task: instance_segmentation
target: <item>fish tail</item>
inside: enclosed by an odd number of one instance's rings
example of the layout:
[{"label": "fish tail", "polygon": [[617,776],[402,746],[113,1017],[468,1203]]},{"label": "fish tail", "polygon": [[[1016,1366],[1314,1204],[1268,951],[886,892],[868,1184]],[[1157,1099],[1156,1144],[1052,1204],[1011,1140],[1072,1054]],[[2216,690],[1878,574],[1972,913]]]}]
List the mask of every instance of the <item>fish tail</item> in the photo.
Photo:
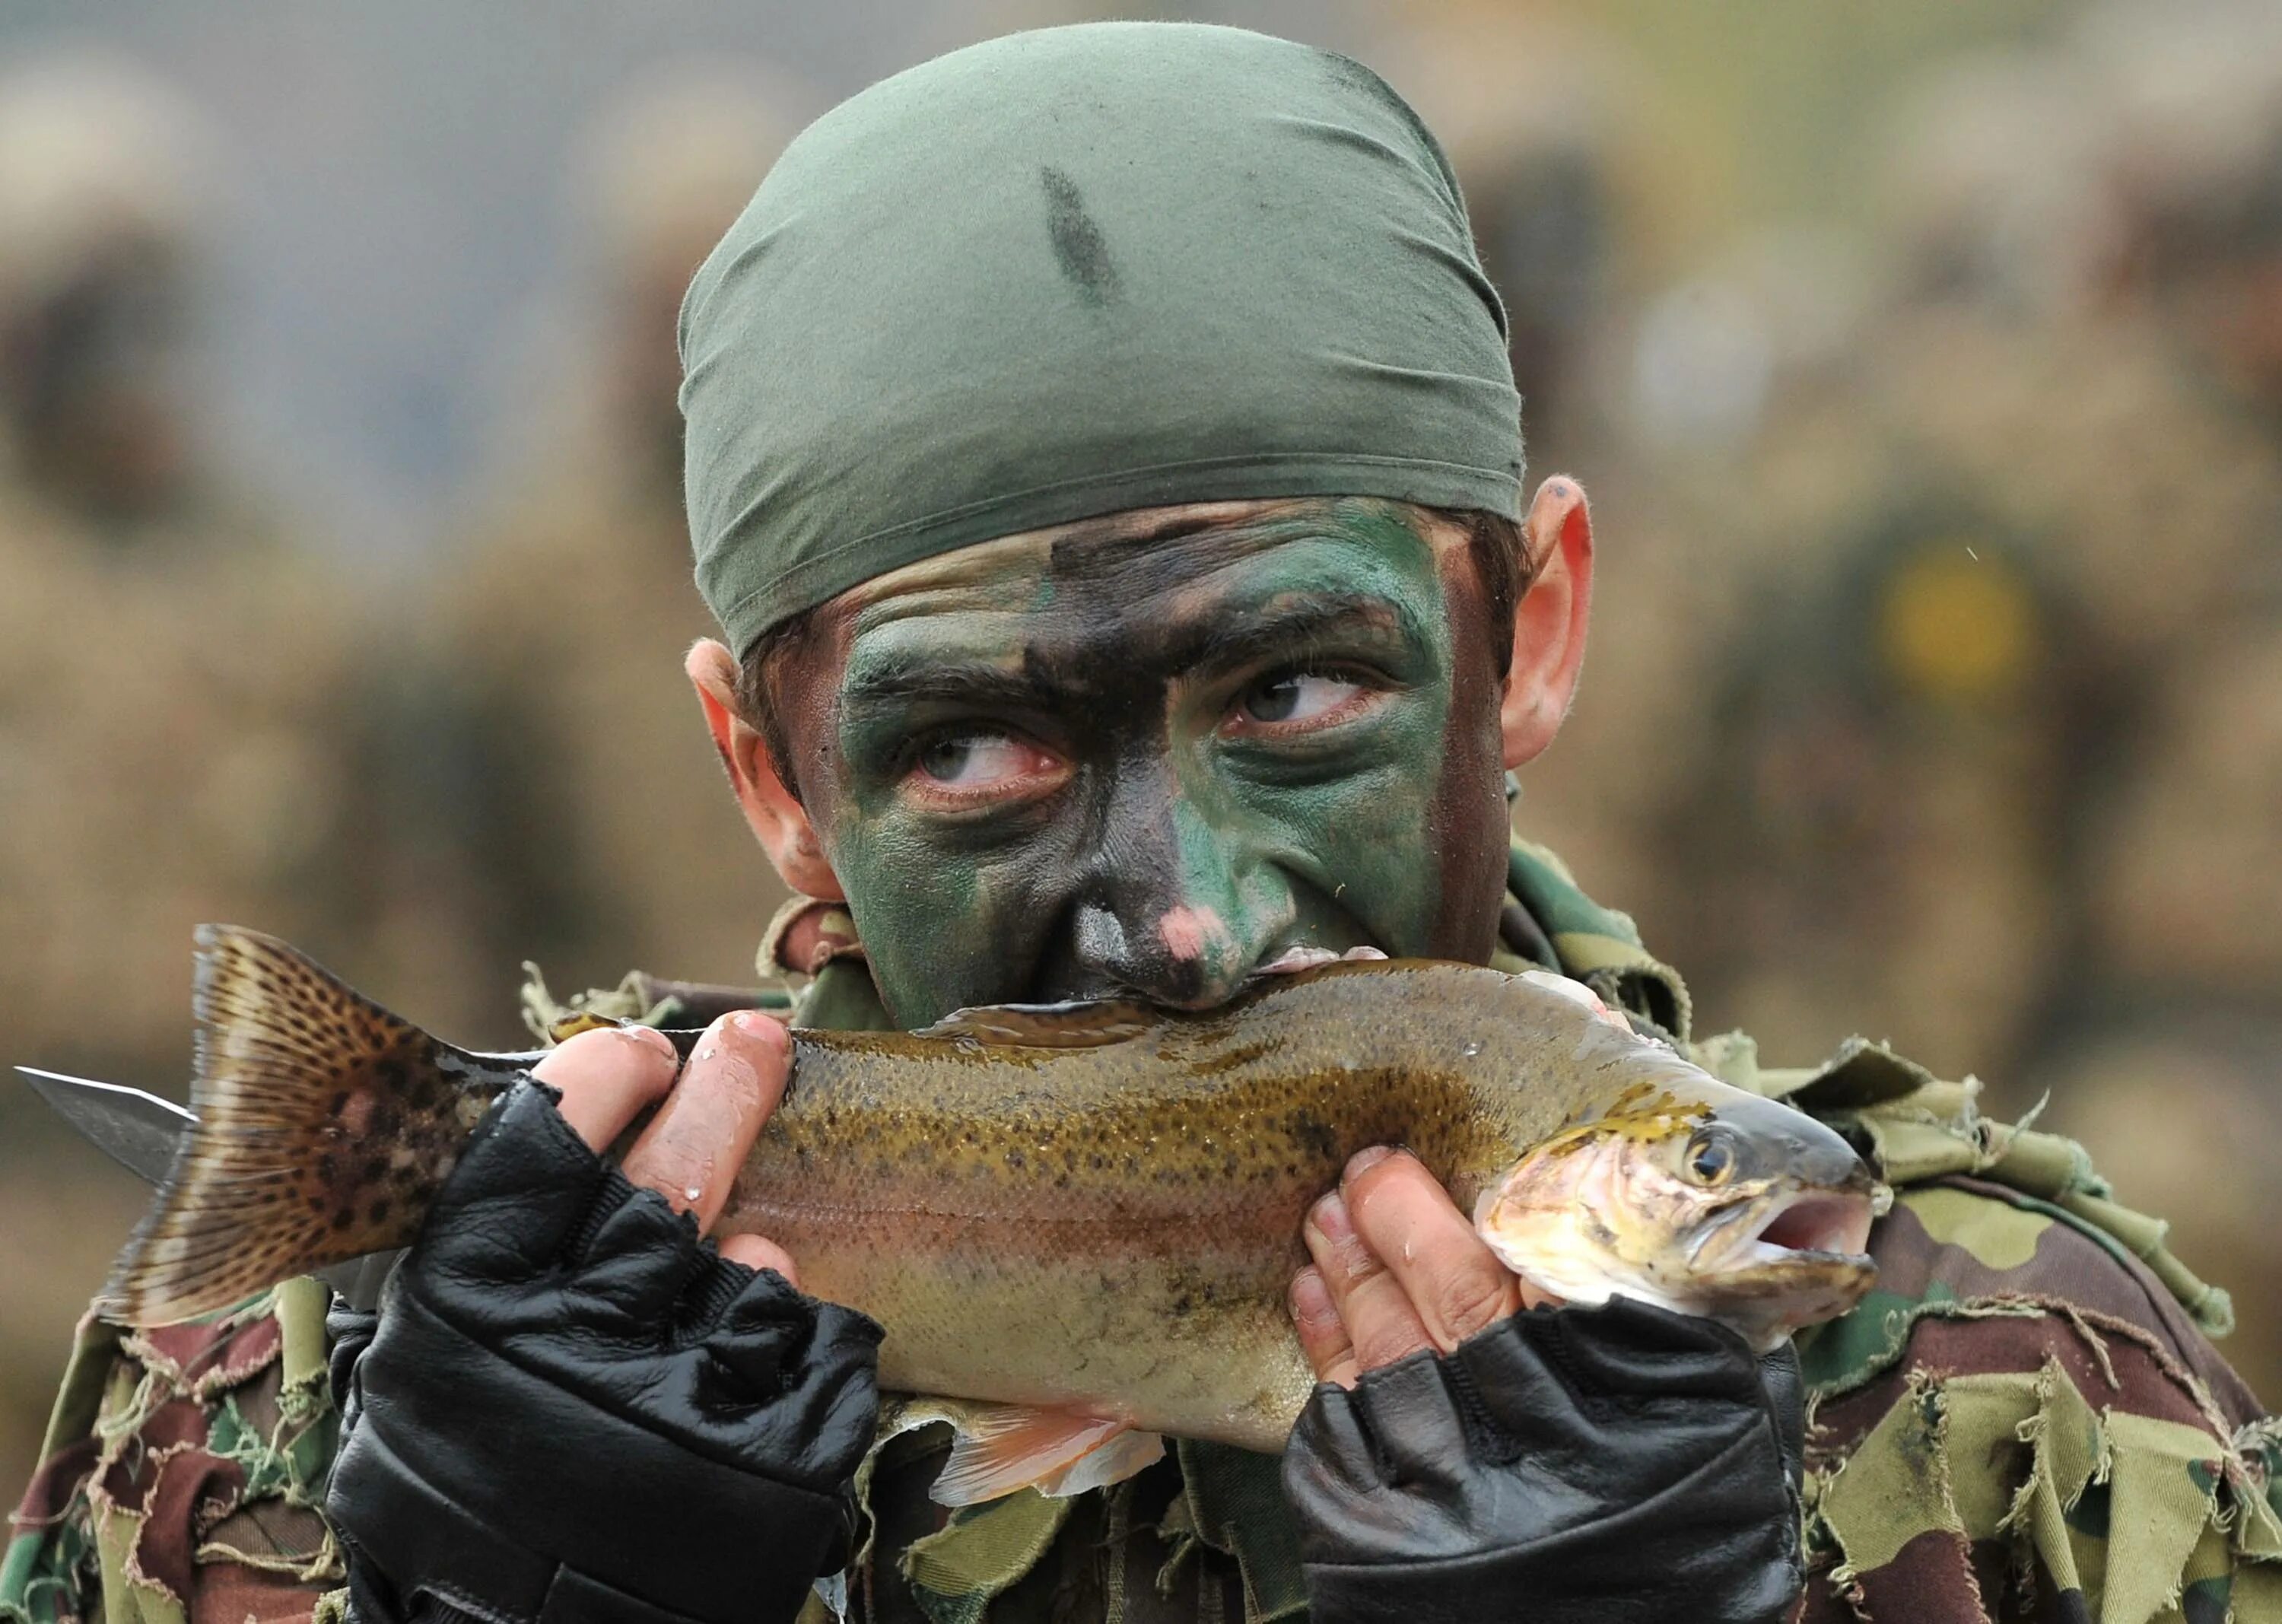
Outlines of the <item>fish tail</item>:
[{"label": "fish tail", "polygon": [[150,1210],[123,1249],[105,1291],[104,1312],[129,1325],[163,1325],[228,1307],[281,1280],[356,1256],[409,1243],[487,1100],[487,1068],[369,1001],[281,940],[235,927],[204,925],[196,931],[198,1039],[190,1103],[197,1115]]}]

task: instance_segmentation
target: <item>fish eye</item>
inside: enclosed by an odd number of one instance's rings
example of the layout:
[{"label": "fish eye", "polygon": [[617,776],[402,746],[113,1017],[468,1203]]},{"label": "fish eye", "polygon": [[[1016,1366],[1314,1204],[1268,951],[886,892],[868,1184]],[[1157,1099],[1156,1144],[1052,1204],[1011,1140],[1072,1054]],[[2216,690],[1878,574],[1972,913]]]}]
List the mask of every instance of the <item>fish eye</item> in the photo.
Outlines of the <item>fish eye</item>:
[{"label": "fish eye", "polygon": [[1716,1186],[1727,1181],[1734,1172],[1735,1157],[1734,1149],[1726,1136],[1706,1132],[1698,1134],[1689,1142],[1683,1164],[1691,1181],[1708,1187]]}]

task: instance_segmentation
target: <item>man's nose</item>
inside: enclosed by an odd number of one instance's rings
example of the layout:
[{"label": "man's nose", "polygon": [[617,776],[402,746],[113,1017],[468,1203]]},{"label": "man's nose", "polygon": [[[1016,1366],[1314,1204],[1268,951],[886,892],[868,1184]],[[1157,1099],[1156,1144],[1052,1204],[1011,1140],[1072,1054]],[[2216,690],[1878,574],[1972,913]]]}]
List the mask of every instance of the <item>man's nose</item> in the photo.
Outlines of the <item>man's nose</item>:
[{"label": "man's nose", "polygon": [[1174,1007],[1203,1008],[1225,1001],[1292,923],[1293,898],[1272,866],[1253,859],[1239,828],[1226,827],[1186,798],[1168,797],[1146,833],[1131,828],[1110,831],[1096,880],[1079,904],[1075,926],[1076,955],[1088,978],[1115,983]]}]

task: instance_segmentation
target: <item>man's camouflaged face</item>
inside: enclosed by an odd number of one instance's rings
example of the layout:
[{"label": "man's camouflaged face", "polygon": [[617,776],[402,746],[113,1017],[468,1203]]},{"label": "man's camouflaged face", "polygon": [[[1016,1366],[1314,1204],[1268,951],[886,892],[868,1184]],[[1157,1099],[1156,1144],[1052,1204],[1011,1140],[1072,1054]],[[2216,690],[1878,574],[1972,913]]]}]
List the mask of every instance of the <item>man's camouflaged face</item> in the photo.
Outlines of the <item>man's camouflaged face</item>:
[{"label": "man's camouflaged face", "polygon": [[966,1004],[1061,999],[1129,990],[1179,1006],[1215,1004],[1259,965],[1299,944],[1485,961],[1492,945],[1506,859],[1497,661],[1460,525],[1395,503],[1339,500],[1181,509],[1170,531],[1125,518],[975,547],[886,576],[834,601],[772,677],[792,772],[862,936],[882,999],[899,1023],[920,1025]]}]

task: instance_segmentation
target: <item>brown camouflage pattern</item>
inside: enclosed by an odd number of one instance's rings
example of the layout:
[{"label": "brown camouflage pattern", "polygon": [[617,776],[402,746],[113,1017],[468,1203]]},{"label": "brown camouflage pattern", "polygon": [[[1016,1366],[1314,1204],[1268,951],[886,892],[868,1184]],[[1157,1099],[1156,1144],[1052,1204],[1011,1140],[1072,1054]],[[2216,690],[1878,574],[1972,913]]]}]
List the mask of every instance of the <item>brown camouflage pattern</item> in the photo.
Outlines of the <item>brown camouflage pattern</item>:
[{"label": "brown camouflage pattern", "polygon": [[2276,1552],[2275,1437],[2251,1395],[2150,1270],[2030,1196],[1983,1181],[1952,1175],[1906,1191],[1874,1237],[1880,1288],[1854,1315],[1802,1342],[1812,1396],[1807,1496],[1814,1573],[1801,1617],[1807,1620],[1984,1621],[2260,1618],[2282,1567],[2232,1593],[2239,1563]]},{"label": "brown camouflage pattern", "polygon": [[12,1537],[0,1563],[0,1617],[38,1624],[190,1624],[190,1620],[264,1624],[310,1618],[319,1595],[342,1583],[340,1553],[318,1507],[338,1431],[325,1379],[324,1286],[300,1278],[217,1319],[146,1332],[122,1332],[89,1317],[82,1325],[50,1431],[48,1451],[12,1519]]}]

